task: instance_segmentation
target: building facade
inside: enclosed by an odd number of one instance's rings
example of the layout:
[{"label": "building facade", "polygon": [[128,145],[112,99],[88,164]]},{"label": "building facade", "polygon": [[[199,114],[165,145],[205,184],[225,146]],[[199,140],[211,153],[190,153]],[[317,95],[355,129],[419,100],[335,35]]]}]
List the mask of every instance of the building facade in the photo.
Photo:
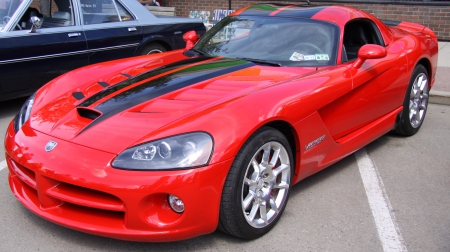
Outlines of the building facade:
[{"label": "building facade", "polygon": [[[435,0],[411,1],[356,1],[344,1],[340,0],[331,2],[316,1],[312,0],[312,5],[327,4],[338,4],[352,6],[363,10],[370,13],[379,18],[384,20],[405,21],[417,23],[425,25],[431,28],[436,34],[441,41],[450,41],[450,1]],[[212,22],[212,17],[215,9],[229,9],[230,1],[222,0],[166,0],[162,3],[167,6],[175,7],[177,16],[189,16],[189,11],[210,11],[210,22]],[[241,0],[231,0],[231,9],[236,10],[243,7],[261,2],[267,2],[269,1]],[[280,1],[272,0],[268,2],[280,3],[298,3],[302,1]]]}]

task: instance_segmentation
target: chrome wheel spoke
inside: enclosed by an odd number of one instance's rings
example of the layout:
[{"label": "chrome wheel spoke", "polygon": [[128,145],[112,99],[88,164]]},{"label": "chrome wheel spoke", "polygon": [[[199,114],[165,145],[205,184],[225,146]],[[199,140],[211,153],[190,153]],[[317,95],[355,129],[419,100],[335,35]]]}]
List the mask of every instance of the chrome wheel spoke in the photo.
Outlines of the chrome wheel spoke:
[{"label": "chrome wheel spoke", "polygon": [[255,160],[253,158],[252,162],[252,166],[255,172],[255,173],[259,173],[260,172],[260,168],[259,163]]},{"label": "chrome wheel spoke", "polygon": [[264,201],[262,204],[260,204],[259,210],[261,218],[265,224],[268,224],[267,213],[266,205]]},{"label": "chrome wheel spoke", "polygon": [[279,174],[288,169],[290,169],[290,166],[286,164],[283,164],[281,165],[275,169],[274,168],[273,173],[274,177],[277,177]]},{"label": "chrome wheel spoke", "polygon": [[270,200],[271,209],[275,211],[275,213],[278,213],[279,211],[278,206],[277,206],[275,201],[272,197]]},{"label": "chrome wheel spoke", "polygon": [[270,168],[274,167],[278,161],[280,153],[280,148],[278,147],[279,148],[275,149],[269,164]]},{"label": "chrome wheel spoke", "polygon": [[253,192],[249,192],[249,193],[246,197],[243,202],[243,208],[246,209],[248,208],[253,201],[255,197],[254,193]]},{"label": "chrome wheel spoke", "polygon": [[289,187],[289,185],[285,182],[280,182],[282,183],[275,184],[273,188],[282,189],[288,189]]},{"label": "chrome wheel spoke", "polygon": [[258,210],[259,210],[259,203],[257,203],[256,200],[253,204],[252,208],[250,212],[247,217],[249,219],[247,220],[253,221],[256,215]]},{"label": "chrome wheel spoke", "polygon": [[423,91],[425,87],[426,84],[427,86],[427,81],[423,79],[425,78],[423,77],[425,76],[421,75],[418,81],[419,87],[420,91]]},{"label": "chrome wheel spoke", "polygon": [[411,110],[410,115],[410,119],[411,121],[416,120],[417,116],[417,111],[415,108]]},{"label": "chrome wheel spoke", "polygon": [[268,162],[269,164],[270,151],[271,149],[270,142],[267,147],[264,150],[262,158],[261,163],[260,165],[267,166]]},{"label": "chrome wheel spoke", "polygon": [[249,186],[251,186],[255,185],[255,182],[253,180],[246,178],[245,177],[244,182],[245,184]]}]

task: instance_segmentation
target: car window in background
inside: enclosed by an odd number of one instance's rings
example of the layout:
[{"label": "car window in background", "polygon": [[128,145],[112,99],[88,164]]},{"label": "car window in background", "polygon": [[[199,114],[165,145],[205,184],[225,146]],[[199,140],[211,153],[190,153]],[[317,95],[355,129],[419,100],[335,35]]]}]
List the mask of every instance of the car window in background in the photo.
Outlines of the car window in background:
[{"label": "car window in background", "polygon": [[20,5],[22,1],[20,0],[0,0],[0,30],[2,30],[10,20],[13,15],[16,11]]},{"label": "car window in background", "polygon": [[[50,13],[50,17],[44,17],[41,28],[49,28],[58,27],[71,26],[75,25],[74,17],[73,8],[71,0],[54,0],[49,4],[50,8],[46,13]],[[37,8],[40,4],[34,5],[32,4],[31,7],[36,6]],[[33,3],[38,2],[39,4],[39,0],[33,0]],[[50,0],[40,0],[41,2]],[[45,14],[47,11],[43,10]]]},{"label": "car window in background", "polygon": [[83,16],[83,24],[94,24],[114,22],[120,22],[125,21],[134,20],[133,16],[126,10],[122,4],[115,0],[104,0],[106,1],[98,0],[81,0],[81,5]]},{"label": "car window in background", "polygon": [[53,28],[71,26],[75,25],[73,9],[71,0],[54,0],[50,2],[50,0],[33,0],[29,6],[27,6],[25,11],[21,16],[19,20],[15,25],[13,31],[26,30],[30,30],[32,26],[30,20],[32,16],[39,17],[41,25],[38,29]]}]

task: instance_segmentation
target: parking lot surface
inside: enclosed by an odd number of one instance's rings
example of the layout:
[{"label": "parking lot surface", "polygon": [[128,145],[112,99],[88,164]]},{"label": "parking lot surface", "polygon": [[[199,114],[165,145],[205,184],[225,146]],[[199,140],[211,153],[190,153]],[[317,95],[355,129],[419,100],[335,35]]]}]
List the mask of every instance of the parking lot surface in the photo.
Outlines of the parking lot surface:
[{"label": "parking lot surface", "polygon": [[[334,165],[294,185],[288,205],[281,219],[274,229],[262,238],[251,241],[240,240],[218,232],[184,241],[168,243],[139,243],[122,241],[85,234],[56,225],[35,215],[22,206],[14,197],[10,191],[7,179],[8,170],[0,166],[0,202],[1,206],[0,219],[0,251],[194,251],[383,251],[388,244],[380,237],[390,233],[377,225],[374,214],[387,214],[369,203],[371,193],[366,191],[367,182],[362,179],[361,168],[356,156],[352,154]],[[412,137],[406,138],[388,134],[371,143],[363,149],[372,162],[385,202],[388,206],[387,217],[394,222],[396,239],[401,246],[392,251],[450,251],[450,161],[450,106],[430,104],[424,124],[418,134]],[[0,129],[2,142],[7,125],[19,108],[23,100],[15,100],[0,103]],[[4,160],[3,143],[0,147],[0,162]]]}]

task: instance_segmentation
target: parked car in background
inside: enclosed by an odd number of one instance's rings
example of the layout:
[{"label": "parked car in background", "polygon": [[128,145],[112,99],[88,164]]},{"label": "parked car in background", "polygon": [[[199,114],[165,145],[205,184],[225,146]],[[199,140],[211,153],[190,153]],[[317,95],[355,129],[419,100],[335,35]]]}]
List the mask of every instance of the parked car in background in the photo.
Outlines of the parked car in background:
[{"label": "parked car in background", "polygon": [[[136,0],[10,0],[0,0],[0,101],[29,95],[41,86],[52,79],[70,70],[90,64],[132,56],[161,52],[185,47],[182,37],[187,30],[194,30],[201,35],[206,31],[203,23],[199,20],[178,17],[156,16],[151,13]],[[34,26],[29,20],[36,16]]]}]

